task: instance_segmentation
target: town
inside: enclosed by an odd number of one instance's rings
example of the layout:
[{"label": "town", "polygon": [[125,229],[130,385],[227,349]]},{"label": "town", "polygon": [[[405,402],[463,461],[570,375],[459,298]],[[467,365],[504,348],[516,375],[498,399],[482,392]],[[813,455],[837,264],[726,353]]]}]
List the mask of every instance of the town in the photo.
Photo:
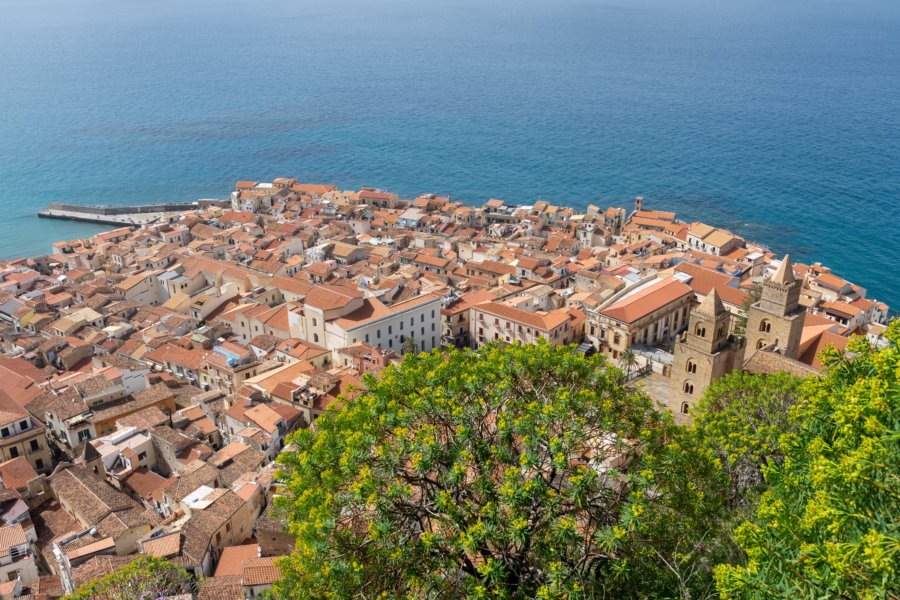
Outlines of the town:
[{"label": "town", "polygon": [[629,208],[588,206],[584,212],[542,201],[523,206],[493,199],[479,208],[435,193],[408,199],[372,187],[354,191],[282,178],[269,182],[239,181],[227,201],[207,202],[88,238],[55,242],[47,255],[0,262],[0,320],[2,324],[0,458],[2,506],[0,544],[0,598],[59,598],[145,554],[169,559],[203,580],[198,598],[254,598],[280,577],[275,558],[291,553],[294,542],[273,502],[280,490],[275,460],[294,430],[311,427],[330,406],[349,401],[365,387],[365,377],[401,361],[404,353],[544,341],[604,355],[630,385],[641,386],[660,407],[686,423],[707,386],[728,372],[816,374],[824,348],[843,349],[854,334],[882,347],[890,308],[820,263],[803,264],[725,230],[644,206],[639,196]]}]

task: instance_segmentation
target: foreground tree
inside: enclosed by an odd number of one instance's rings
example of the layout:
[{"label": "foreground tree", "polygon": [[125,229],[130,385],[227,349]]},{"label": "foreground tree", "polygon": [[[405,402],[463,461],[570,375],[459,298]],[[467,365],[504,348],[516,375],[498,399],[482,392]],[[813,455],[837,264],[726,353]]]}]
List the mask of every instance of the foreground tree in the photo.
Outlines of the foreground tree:
[{"label": "foreground tree", "polygon": [[787,374],[761,375],[735,372],[720,379],[708,388],[696,409],[693,424],[679,431],[663,449],[646,459],[635,480],[631,504],[624,514],[622,524],[626,532],[618,550],[628,568],[620,569],[621,587],[628,597],[661,598],[680,597],[698,600],[717,596],[712,570],[717,564],[742,562],[744,554],[733,538],[734,527],[753,513],[763,486],[762,469],[768,464],[780,464],[783,458],[777,443],[780,435],[796,428],[788,413],[799,397],[802,380]]},{"label": "foreground tree", "polygon": [[64,600],[89,600],[93,599],[116,600],[149,600],[191,592],[191,576],[183,569],[167,560],[147,555],[143,555],[122,568],[95,581],[80,587],[72,594],[66,596]]},{"label": "foreground tree", "polygon": [[637,356],[634,350],[628,348],[622,352],[619,358],[619,365],[625,370],[626,378],[630,378],[631,374],[638,364]]},{"label": "foreground tree", "polygon": [[756,518],[743,524],[735,534],[747,555],[746,564],[720,566],[716,572],[718,586],[724,598],[900,598],[900,385],[900,321],[895,321],[888,329],[889,348],[874,351],[864,338],[853,339],[844,353],[828,352],[823,360],[827,366],[825,377],[808,379],[792,415],[799,425],[796,431],[782,437],[780,447],[786,459],[764,469],[769,489],[763,494]]},{"label": "foreground tree", "polygon": [[790,411],[800,397],[803,379],[787,373],[763,375],[736,371],[719,379],[708,387],[699,406],[692,426],[702,445],[710,449],[731,481],[733,508],[737,508],[736,503],[745,503],[748,495],[754,495],[763,483],[763,467],[781,464],[785,456],[778,443],[782,435],[796,431],[798,424]]},{"label": "foreground tree", "polygon": [[399,368],[388,368],[378,380],[368,378],[366,391],[342,408],[318,419],[316,431],[304,430],[293,437],[297,450],[281,455],[288,494],[281,504],[298,539],[296,551],[282,562],[283,579],[275,585],[274,595],[285,598],[502,598],[599,597],[616,593],[616,546],[624,532],[619,524],[630,492],[629,478],[643,455],[658,451],[672,432],[671,420],[657,412],[649,399],[621,385],[621,374],[598,357],[586,358],[572,349],[545,344],[489,346],[475,352],[454,350],[407,357]]}]

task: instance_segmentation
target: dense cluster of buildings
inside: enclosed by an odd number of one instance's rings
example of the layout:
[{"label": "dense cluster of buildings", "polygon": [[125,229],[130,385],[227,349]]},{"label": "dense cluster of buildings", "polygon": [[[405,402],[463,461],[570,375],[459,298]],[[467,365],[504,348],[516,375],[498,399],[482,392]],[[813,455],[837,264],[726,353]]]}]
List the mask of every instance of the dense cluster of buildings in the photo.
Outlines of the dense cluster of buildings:
[{"label": "dense cluster of buildings", "polygon": [[842,349],[853,333],[880,345],[889,308],[820,264],[800,265],[722,229],[678,220],[673,213],[645,209],[639,197],[633,209],[589,207],[582,213],[542,201],[523,206],[492,199],[480,208],[432,194],[408,200],[380,190],[339,191],[336,186],[304,184],[285,177],[270,183],[239,181],[228,205],[209,204],[135,228],[121,228],[86,239],[56,242],[49,255],[0,263],[0,481],[0,598],[55,598],[144,554],[167,557],[204,579],[199,598],[253,598],[279,577],[274,558],[289,553],[293,544],[272,504],[279,490],[273,461],[294,429],[311,426],[330,405],[352,398],[366,373],[376,373],[411,351],[543,340],[603,354],[620,365],[628,378],[651,378],[650,395],[684,419],[710,382],[730,371],[813,373],[821,367],[816,355],[829,344]]}]

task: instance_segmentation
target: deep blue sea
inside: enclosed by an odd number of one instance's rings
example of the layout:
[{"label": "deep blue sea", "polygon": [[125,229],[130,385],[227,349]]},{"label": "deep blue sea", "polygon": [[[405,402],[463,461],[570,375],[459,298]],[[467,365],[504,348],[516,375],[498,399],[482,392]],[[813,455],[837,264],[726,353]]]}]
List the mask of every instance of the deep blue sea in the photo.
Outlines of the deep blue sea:
[{"label": "deep blue sea", "polygon": [[225,197],[236,180],[295,176],[304,181],[376,186],[407,194],[438,192],[476,203],[495,196],[520,204],[542,199],[583,207],[589,202],[627,206],[640,194],[650,206],[729,228],[803,260],[818,259],[898,308],[900,301],[900,8],[898,0],[338,0],[252,1],[215,0],[0,0],[0,257],[46,253],[52,240],[82,236],[96,227],[37,219],[33,213],[49,201],[123,203]]}]

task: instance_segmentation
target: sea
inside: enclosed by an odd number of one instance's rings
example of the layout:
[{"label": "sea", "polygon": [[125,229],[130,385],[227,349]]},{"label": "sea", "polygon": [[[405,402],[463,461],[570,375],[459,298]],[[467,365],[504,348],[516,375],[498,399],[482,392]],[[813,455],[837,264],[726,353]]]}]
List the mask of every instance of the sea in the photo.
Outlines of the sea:
[{"label": "sea", "polygon": [[524,205],[540,199],[581,208],[589,204],[628,206],[640,194],[649,208],[676,211],[681,218],[724,227],[802,261],[819,261],[868,290],[868,295],[900,307],[900,1],[889,0],[0,0],[0,257],[46,254],[54,240],[86,236],[101,227],[36,218],[35,212],[51,201],[120,204],[226,197],[236,180],[292,176],[307,182],[333,182],[348,190],[371,185],[408,196],[431,192],[478,204],[492,197]]}]

